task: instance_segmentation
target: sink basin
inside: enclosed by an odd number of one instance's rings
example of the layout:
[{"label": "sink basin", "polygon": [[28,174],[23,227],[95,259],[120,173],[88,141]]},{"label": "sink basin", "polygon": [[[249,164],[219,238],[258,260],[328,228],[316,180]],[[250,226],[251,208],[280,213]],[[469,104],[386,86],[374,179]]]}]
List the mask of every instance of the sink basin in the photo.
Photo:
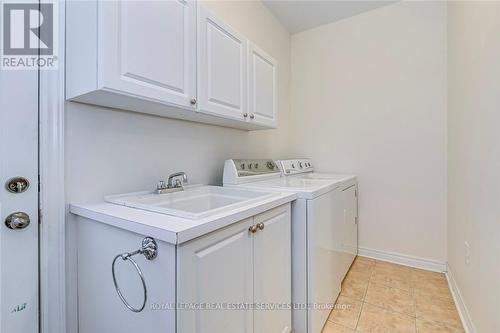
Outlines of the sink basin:
[{"label": "sink basin", "polygon": [[162,194],[158,194],[149,192],[140,192],[109,196],[105,196],[105,201],[112,203],[134,208],[190,219],[197,219],[206,217],[220,213],[226,210],[234,209],[275,195],[273,193],[240,189],[235,189],[216,186],[188,186],[182,191]]}]

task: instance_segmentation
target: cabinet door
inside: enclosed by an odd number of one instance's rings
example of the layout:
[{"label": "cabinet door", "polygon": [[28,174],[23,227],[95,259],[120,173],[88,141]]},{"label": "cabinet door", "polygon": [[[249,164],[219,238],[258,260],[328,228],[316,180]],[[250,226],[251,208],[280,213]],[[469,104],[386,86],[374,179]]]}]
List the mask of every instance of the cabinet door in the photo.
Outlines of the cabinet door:
[{"label": "cabinet door", "polygon": [[198,5],[198,110],[203,113],[212,114],[226,118],[244,120],[243,114],[247,111],[247,41],[243,36],[217,18],[201,5]]},{"label": "cabinet door", "polygon": [[105,1],[100,4],[102,10],[99,27],[101,33],[100,44],[100,55],[102,62],[101,85],[106,89],[128,93],[133,96],[139,96],[165,103],[187,107],[194,109],[190,102],[196,95],[196,7],[194,2],[189,0],[157,1]]},{"label": "cabinet door", "polygon": [[277,127],[277,62],[270,56],[256,46],[256,45],[249,43],[249,109],[250,121],[269,127]]},{"label": "cabinet door", "polygon": [[[253,219],[249,219],[186,243],[178,248],[177,300],[182,304],[192,305],[209,304],[224,306],[228,304],[249,304],[253,302],[253,264],[252,237],[247,228],[252,225]],[[202,310],[189,308],[177,311],[178,317],[178,332],[203,333],[232,333],[236,332],[249,333],[253,332],[253,316],[251,310],[229,309]]]},{"label": "cabinet door", "polygon": [[346,251],[348,254],[348,265],[350,266],[354,257],[357,253],[357,209],[357,188],[356,183],[342,190],[342,200],[344,220],[345,236],[345,241]]},{"label": "cabinet door", "polygon": [[259,215],[255,217],[254,224],[262,223],[265,227],[254,234],[254,303],[271,307],[265,310],[255,309],[254,316],[255,332],[266,332],[285,333],[291,331],[291,310],[284,308],[280,309],[272,308],[278,305],[287,305],[291,303],[291,234],[290,205],[285,205]]}]

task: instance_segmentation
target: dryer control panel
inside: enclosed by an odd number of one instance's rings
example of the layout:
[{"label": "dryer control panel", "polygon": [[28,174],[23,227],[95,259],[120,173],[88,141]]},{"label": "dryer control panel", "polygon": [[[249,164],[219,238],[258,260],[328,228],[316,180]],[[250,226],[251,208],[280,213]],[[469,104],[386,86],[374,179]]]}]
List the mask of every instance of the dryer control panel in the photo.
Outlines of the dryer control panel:
[{"label": "dryer control panel", "polygon": [[312,163],[313,162],[309,159],[292,159],[288,160],[282,160],[278,161],[279,164],[282,171],[284,175],[290,175],[304,173],[308,172],[312,172],[314,171]]},{"label": "dryer control panel", "polygon": [[281,171],[278,164],[273,159],[233,159],[229,160],[226,160],[224,167],[223,178],[223,185],[231,185],[252,182],[274,178],[281,178]]}]

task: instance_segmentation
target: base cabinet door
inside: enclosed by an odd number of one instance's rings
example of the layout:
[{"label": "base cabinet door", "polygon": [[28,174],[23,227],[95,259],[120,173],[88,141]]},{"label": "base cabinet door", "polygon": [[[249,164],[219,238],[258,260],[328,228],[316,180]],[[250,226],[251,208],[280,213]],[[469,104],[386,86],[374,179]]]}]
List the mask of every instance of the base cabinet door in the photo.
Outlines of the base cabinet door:
[{"label": "base cabinet door", "polygon": [[259,228],[254,237],[254,299],[256,304],[263,308],[254,310],[254,332],[265,332],[286,333],[291,331],[291,310],[286,308],[291,304],[291,235],[290,212],[289,206],[282,206],[265,213],[256,216],[254,222]]},{"label": "base cabinet door", "polygon": [[[253,312],[249,309],[237,309],[229,308],[233,305],[253,303],[253,269],[252,236],[248,229],[252,224],[253,217],[234,225],[179,246],[177,263],[178,269],[177,281],[178,289],[177,299],[179,304],[187,308],[178,311],[177,332],[196,333],[232,333],[236,332],[247,333],[253,332]],[[217,307],[214,309],[205,309],[197,308],[206,305]]]},{"label": "base cabinet door", "polygon": [[178,246],[177,253],[177,302],[180,307],[177,313],[177,333],[291,333],[291,215],[290,204],[286,204]]}]

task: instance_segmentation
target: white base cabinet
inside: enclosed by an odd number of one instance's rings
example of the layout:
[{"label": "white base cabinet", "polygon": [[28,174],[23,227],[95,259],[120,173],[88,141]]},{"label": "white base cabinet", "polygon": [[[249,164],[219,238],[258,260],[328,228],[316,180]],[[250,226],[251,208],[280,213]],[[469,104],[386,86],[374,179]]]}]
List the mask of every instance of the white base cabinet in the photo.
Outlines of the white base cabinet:
[{"label": "white base cabinet", "polygon": [[[276,332],[283,333],[291,331],[291,253],[290,206],[286,205],[274,209],[217,232],[204,236],[180,246],[178,250],[178,285],[177,296],[181,304],[210,304],[219,308],[199,311],[183,310],[178,311],[178,332],[209,333],[258,332]],[[254,234],[248,229],[259,225],[262,229],[257,230]]]},{"label": "white base cabinet", "polygon": [[[150,262],[141,255],[133,256],[143,272],[147,288],[147,301],[145,309],[138,313],[133,313],[125,307],[116,293],[111,275],[111,263],[117,254],[135,250],[146,235],[142,235],[81,217],[76,217],[78,258],[76,262],[78,275],[78,331],[82,333],[113,332],[242,333],[291,333],[291,223],[290,202],[260,214],[176,246],[158,240],[158,257]],[[118,260],[116,268],[116,278],[126,300],[136,307],[140,306],[144,296],[140,278],[131,263]]]},{"label": "white base cabinet", "polygon": [[277,62],[241,34],[218,18],[194,0],[146,1],[117,0],[113,1],[91,0],[67,1],[66,11],[66,99],[73,101],[168,117],[251,130],[277,127]]}]

